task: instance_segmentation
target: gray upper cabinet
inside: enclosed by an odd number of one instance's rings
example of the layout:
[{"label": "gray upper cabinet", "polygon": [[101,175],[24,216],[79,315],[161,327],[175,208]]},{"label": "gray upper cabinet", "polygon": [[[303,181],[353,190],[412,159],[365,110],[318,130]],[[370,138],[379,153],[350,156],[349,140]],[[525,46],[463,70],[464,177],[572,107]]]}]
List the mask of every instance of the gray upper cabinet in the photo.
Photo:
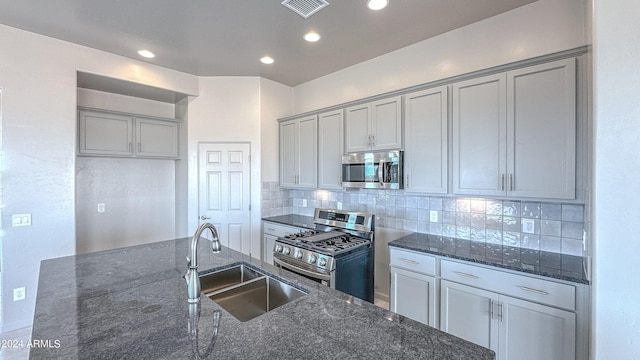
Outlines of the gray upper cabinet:
[{"label": "gray upper cabinet", "polygon": [[511,196],[545,198],[576,199],[576,60],[572,58],[507,72],[507,148],[510,152],[507,155],[508,192]]},{"label": "gray upper cabinet", "polygon": [[136,155],[147,157],[163,157],[176,158],[178,155],[178,124],[171,122],[140,118],[136,118],[136,124],[137,144]]},{"label": "gray upper cabinet", "polygon": [[576,77],[575,59],[566,59],[453,84],[453,193],[458,194],[560,199],[575,199],[576,165]]},{"label": "gray upper cabinet", "polygon": [[346,152],[360,152],[374,150],[383,150],[398,149],[402,148],[402,127],[401,96],[397,96],[368,103],[353,106],[346,108],[345,131]]},{"label": "gray upper cabinet", "polygon": [[170,158],[174,159],[178,157],[178,141],[179,123],[172,121],[137,117],[133,115],[87,110],[79,110],[79,131],[78,154],[83,155],[100,156],[160,158]]},{"label": "gray upper cabinet", "polygon": [[504,183],[506,174],[506,75],[502,73],[461,82],[453,84],[453,145],[452,149],[453,161],[453,193],[457,194],[480,195],[505,195]]},{"label": "gray upper cabinet", "polygon": [[128,116],[91,111],[80,110],[79,113],[79,154],[90,155],[133,156],[133,118]]},{"label": "gray upper cabinet", "polygon": [[341,157],[344,151],[344,133],[343,110],[339,110],[320,114],[318,117],[318,188],[323,189],[342,189]]},{"label": "gray upper cabinet", "polygon": [[448,97],[448,86],[443,86],[404,95],[405,127],[405,156],[404,160],[405,182],[405,188],[406,192],[447,194],[448,186]]},{"label": "gray upper cabinet", "polygon": [[280,122],[280,185],[283,187],[294,188],[317,188],[317,115],[309,116]]}]

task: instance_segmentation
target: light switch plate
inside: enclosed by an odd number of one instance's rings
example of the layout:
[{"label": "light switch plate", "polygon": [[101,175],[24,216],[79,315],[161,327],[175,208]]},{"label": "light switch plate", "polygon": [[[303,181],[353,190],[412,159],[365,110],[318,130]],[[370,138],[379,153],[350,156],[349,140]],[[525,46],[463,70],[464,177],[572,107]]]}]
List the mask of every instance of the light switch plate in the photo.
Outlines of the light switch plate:
[{"label": "light switch plate", "polygon": [[30,213],[28,214],[16,214],[12,215],[12,226],[14,227],[27,226],[31,226],[31,215]]},{"label": "light switch plate", "polygon": [[430,210],[430,222],[438,223],[438,212],[435,210]]},{"label": "light switch plate", "polygon": [[337,204],[337,208],[338,210],[342,210],[342,202],[339,202],[338,200]]},{"label": "light switch plate", "polygon": [[100,213],[102,213],[106,211],[106,205],[103,203],[98,203],[97,206],[97,211]]},{"label": "light switch plate", "polygon": [[307,201],[306,199],[302,199],[302,207],[307,207]]}]

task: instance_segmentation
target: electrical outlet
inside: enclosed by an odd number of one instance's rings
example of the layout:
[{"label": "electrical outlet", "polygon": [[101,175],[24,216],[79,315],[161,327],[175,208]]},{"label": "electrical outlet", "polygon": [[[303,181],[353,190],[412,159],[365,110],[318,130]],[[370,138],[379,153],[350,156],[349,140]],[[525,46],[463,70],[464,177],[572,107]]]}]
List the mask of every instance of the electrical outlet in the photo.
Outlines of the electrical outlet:
[{"label": "electrical outlet", "polygon": [[522,232],[525,233],[533,234],[535,231],[535,223],[534,219],[530,219],[522,218],[521,225],[522,223]]},{"label": "electrical outlet", "polygon": [[97,204],[97,211],[100,213],[104,213],[106,211],[106,207],[104,203],[101,203]]},{"label": "electrical outlet", "polygon": [[306,199],[302,199],[302,207],[307,207],[307,201]]},{"label": "electrical outlet", "polygon": [[337,202],[337,210],[341,210],[343,209],[342,206],[342,202]]},{"label": "electrical outlet", "polygon": [[16,214],[12,215],[12,226],[14,227],[27,226],[31,226],[31,215],[30,213],[28,214]]},{"label": "electrical outlet", "polygon": [[17,301],[24,300],[26,296],[26,291],[25,287],[19,287],[21,288],[17,288],[13,289],[13,301]]},{"label": "electrical outlet", "polygon": [[435,210],[430,210],[430,222],[438,223],[438,212]]}]

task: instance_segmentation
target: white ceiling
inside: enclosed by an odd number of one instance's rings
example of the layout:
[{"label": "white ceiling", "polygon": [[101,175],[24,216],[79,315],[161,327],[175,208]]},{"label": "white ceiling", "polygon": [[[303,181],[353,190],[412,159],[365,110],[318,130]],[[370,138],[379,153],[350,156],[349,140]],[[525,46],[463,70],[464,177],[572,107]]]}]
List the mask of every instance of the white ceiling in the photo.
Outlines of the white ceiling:
[{"label": "white ceiling", "polygon": [[[366,9],[365,0],[328,0],[330,5],[306,19],[281,4],[282,0],[0,0],[0,23],[22,29],[200,76],[261,76],[290,86],[294,86],[448,31],[511,10],[536,0],[392,0],[386,9],[376,12]],[[318,43],[308,43],[301,37],[309,30],[316,30],[322,37]],[[136,51],[143,48],[153,51],[157,57],[149,60],[139,57]],[[271,65],[260,64],[259,57],[270,54],[276,61]]]}]

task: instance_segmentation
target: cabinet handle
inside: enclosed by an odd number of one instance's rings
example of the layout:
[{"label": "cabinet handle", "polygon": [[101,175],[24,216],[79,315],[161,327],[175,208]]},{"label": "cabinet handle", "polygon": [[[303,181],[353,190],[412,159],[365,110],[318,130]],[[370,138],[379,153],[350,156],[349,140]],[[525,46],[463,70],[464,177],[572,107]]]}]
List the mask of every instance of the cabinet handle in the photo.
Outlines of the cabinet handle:
[{"label": "cabinet handle", "polygon": [[406,178],[406,182],[405,187],[408,188],[409,188],[409,177],[407,174]]},{"label": "cabinet handle", "polygon": [[474,275],[462,272],[455,271],[454,273],[464,277],[475,279],[478,279],[479,277]]},{"label": "cabinet handle", "polygon": [[275,229],[273,228],[267,228],[268,232],[269,231],[275,232]]},{"label": "cabinet handle", "polygon": [[549,293],[545,291],[531,288],[524,286],[519,286],[519,288],[525,291],[526,291],[534,293],[541,295],[549,295]]},{"label": "cabinet handle", "polygon": [[419,265],[420,263],[416,261],[404,258],[399,259],[404,262],[416,265]]},{"label": "cabinet handle", "polygon": [[503,191],[505,190],[505,174],[501,174],[500,186],[500,190]]},{"label": "cabinet handle", "polygon": [[495,312],[495,305],[496,305],[494,300],[492,299],[490,299],[490,318],[493,319],[494,319],[496,315]]},{"label": "cabinet handle", "polygon": [[509,191],[513,191],[514,189],[513,174],[509,174]]},{"label": "cabinet handle", "polygon": [[503,318],[504,310],[504,305],[501,301],[501,303],[499,303],[499,315],[498,315],[500,322],[503,322],[504,316]]},{"label": "cabinet handle", "polygon": [[372,137],[372,145],[370,146],[375,146],[376,142],[375,137],[375,135],[370,136]]}]

